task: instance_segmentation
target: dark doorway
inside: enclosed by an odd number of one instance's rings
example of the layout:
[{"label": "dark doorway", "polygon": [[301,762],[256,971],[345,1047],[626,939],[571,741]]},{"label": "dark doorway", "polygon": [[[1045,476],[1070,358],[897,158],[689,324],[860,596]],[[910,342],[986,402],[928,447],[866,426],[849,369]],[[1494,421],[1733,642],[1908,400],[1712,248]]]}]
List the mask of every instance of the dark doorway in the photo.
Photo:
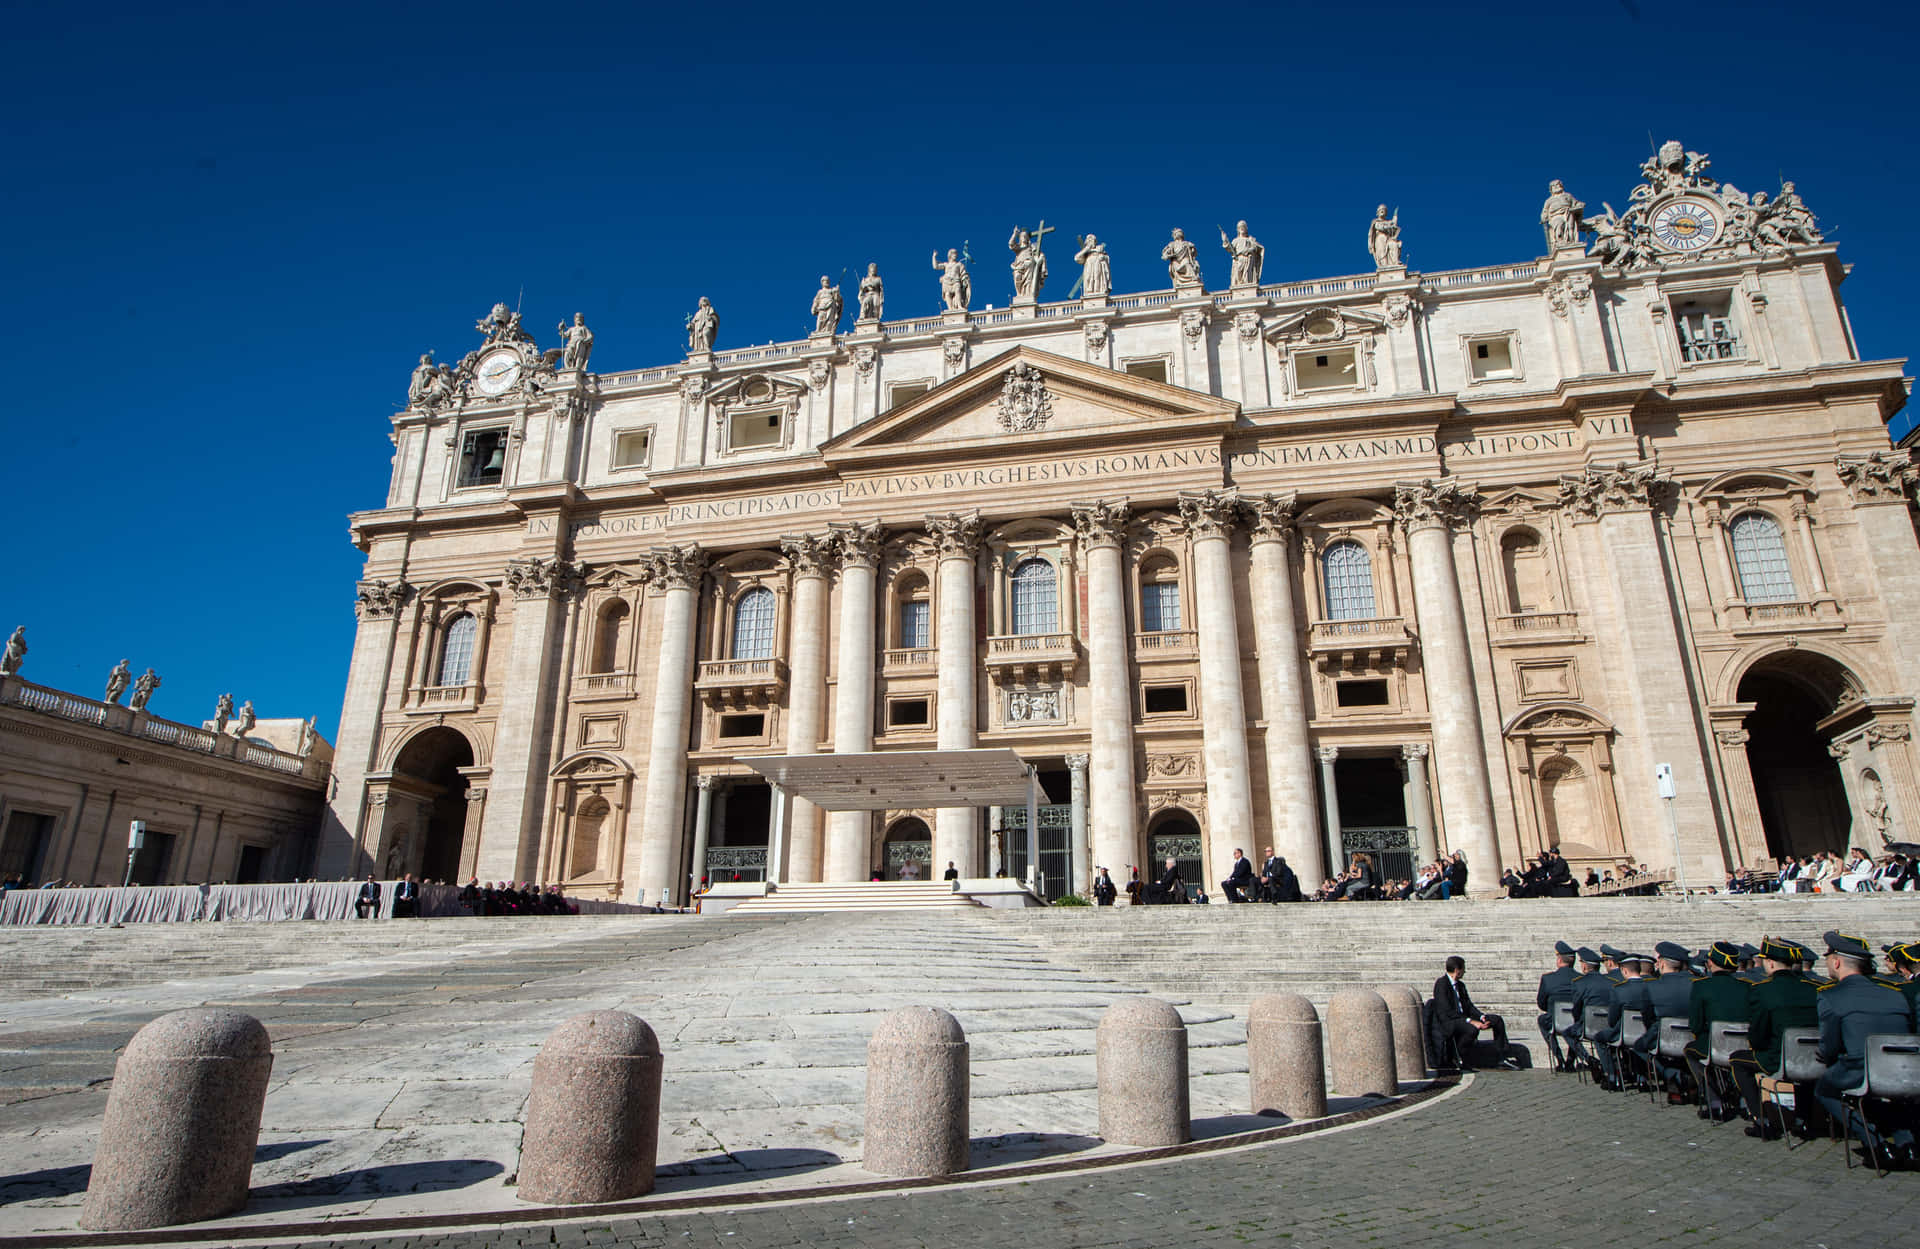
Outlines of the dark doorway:
[{"label": "dark doorway", "polygon": [[772,805],[772,787],[760,781],[737,781],[728,787],[723,814],[709,843],[707,868],[712,882],[741,881],[762,881],[766,879]]},{"label": "dark doorway", "polygon": [[53,815],[15,810],[9,815],[4,832],[0,837],[0,883],[18,875],[27,886],[37,884],[44,856],[52,837],[55,821]]},{"label": "dark doorway", "polygon": [[1400,760],[1391,756],[1349,756],[1343,753],[1335,762],[1335,785],[1341,820],[1342,871],[1355,853],[1367,853],[1382,881],[1413,878],[1413,833],[1408,824]]},{"label": "dark doorway", "polygon": [[401,849],[400,872],[414,871],[424,880],[457,884],[467,820],[467,779],[459,770],[473,765],[472,749],[465,736],[453,729],[438,726],[419,735],[403,748],[393,768],[433,794],[427,809],[427,827],[419,833],[419,848],[408,846]]},{"label": "dark doorway", "polygon": [[[919,881],[938,880],[944,870],[944,863],[937,872],[932,862],[931,833],[927,824],[916,816],[898,820],[887,830],[883,847],[883,873],[886,880],[914,879]],[[914,873],[909,877],[902,873],[909,863]]]},{"label": "dark doorway", "polygon": [[234,884],[253,884],[262,882],[266,855],[266,847],[252,844],[241,845],[235,872]]},{"label": "dark doorway", "polygon": [[1190,899],[1199,890],[1207,887],[1201,850],[1201,837],[1197,824],[1186,812],[1175,810],[1167,813],[1151,826],[1149,834],[1150,860],[1142,869],[1142,881],[1150,884],[1158,881],[1165,869],[1167,858],[1173,858]]},{"label": "dark doorway", "polygon": [[[1041,767],[1036,774],[1038,785],[1039,862],[1042,898],[1052,901],[1071,891],[1071,774],[1065,768]],[[1027,872],[1028,844],[1025,806],[1001,808],[1005,875],[1023,881]]]},{"label": "dark doorway", "polygon": [[1743,724],[1749,735],[1746,750],[1769,855],[1802,857],[1819,852],[1845,852],[1849,839],[1851,816],[1841,774],[1815,725],[1833,710],[1833,700],[1790,673],[1755,668],[1741,680],[1736,697],[1756,705]]}]

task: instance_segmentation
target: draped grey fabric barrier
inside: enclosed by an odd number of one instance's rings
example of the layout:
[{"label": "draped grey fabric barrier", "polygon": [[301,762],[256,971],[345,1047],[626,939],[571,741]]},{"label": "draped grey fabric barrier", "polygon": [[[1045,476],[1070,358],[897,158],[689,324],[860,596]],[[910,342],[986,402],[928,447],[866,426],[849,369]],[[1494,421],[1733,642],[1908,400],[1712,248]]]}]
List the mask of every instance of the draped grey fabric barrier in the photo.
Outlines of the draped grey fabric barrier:
[{"label": "draped grey fabric barrier", "polygon": [[[29,890],[0,892],[0,925],[59,925],[227,920],[256,922],[290,920],[345,920],[355,918],[354,904],[363,882],[345,881],[289,884],[179,886]],[[419,911],[423,917],[466,915],[455,887],[422,884]],[[652,908],[593,900],[568,899],[584,914],[629,914],[650,912]],[[380,917],[391,918],[396,881],[381,881]]]}]

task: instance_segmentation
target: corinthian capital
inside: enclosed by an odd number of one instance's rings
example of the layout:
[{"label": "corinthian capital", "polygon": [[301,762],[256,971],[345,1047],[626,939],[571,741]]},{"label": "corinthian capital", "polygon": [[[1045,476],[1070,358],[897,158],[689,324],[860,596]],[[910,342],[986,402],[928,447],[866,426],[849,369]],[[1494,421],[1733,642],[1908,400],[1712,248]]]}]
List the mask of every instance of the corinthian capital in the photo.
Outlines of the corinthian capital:
[{"label": "corinthian capital", "polygon": [[829,529],[838,548],[838,556],[843,565],[877,566],[884,534],[882,526],[877,522],[831,523]]},{"label": "corinthian capital", "polygon": [[392,617],[406,602],[411,594],[411,587],[403,581],[389,582],[382,580],[369,580],[358,582],[355,605],[356,615],[362,619],[379,619]]},{"label": "corinthian capital", "polygon": [[1646,510],[1660,502],[1673,483],[1671,477],[1650,463],[1624,464],[1610,466],[1589,465],[1583,474],[1563,476],[1558,484],[1561,503],[1577,518],[1593,518],[1602,514]]},{"label": "corinthian capital", "polygon": [[510,560],[505,567],[505,582],[516,599],[532,599],[558,596],[567,592],[579,580],[580,570],[566,560],[555,558],[530,558]]},{"label": "corinthian capital", "polygon": [[796,576],[823,576],[829,571],[838,551],[838,540],[830,533],[823,535],[806,534],[785,536],[780,539],[781,549]]},{"label": "corinthian capital", "polygon": [[1863,456],[1841,456],[1835,461],[1838,475],[1856,503],[1903,501],[1914,486],[1917,474],[1910,455],[1900,451],[1885,451]]},{"label": "corinthian capital", "polygon": [[1238,493],[1230,488],[1179,494],[1178,503],[1181,519],[1190,538],[1227,538],[1234,523],[1239,506]]},{"label": "corinthian capital", "polygon": [[1253,542],[1284,541],[1293,531],[1297,497],[1294,491],[1251,496],[1243,500],[1242,507]]},{"label": "corinthian capital", "polygon": [[1478,487],[1452,478],[1396,483],[1394,508],[1399,524],[1409,532],[1430,527],[1451,527],[1469,522],[1479,506]]},{"label": "corinthian capital", "polygon": [[682,546],[670,546],[655,548],[644,558],[651,582],[662,590],[697,589],[707,567],[709,557],[696,543]]},{"label": "corinthian capital", "polygon": [[981,522],[977,513],[951,513],[944,515],[926,517],[926,524],[939,558],[973,557],[979,548]]},{"label": "corinthian capital", "polygon": [[1087,547],[1118,545],[1123,539],[1129,516],[1128,502],[1124,499],[1116,501],[1103,500],[1071,503],[1073,523],[1082,544]]}]

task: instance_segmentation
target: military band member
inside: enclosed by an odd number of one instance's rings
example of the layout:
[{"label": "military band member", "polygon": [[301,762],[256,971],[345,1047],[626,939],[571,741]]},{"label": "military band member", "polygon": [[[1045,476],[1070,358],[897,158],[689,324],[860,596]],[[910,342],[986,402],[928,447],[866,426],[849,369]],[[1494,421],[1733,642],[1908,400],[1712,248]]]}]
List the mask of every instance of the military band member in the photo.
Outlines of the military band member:
[{"label": "military band member", "polygon": [[1578,973],[1574,969],[1576,950],[1565,941],[1556,941],[1554,946],[1556,962],[1555,968],[1541,977],[1536,996],[1537,1009],[1541,1012],[1537,1017],[1537,1026],[1550,1051],[1557,1071],[1570,1071],[1574,1068],[1567,1056],[1560,1036],[1553,1026],[1555,1003],[1562,1001],[1571,1003],[1573,996],[1573,983]]},{"label": "military band member", "polygon": [[[1845,1122],[1849,1114],[1841,1099],[1842,1095],[1863,1085],[1867,1037],[1878,1034],[1904,1034],[1913,1032],[1915,1010],[1902,990],[1872,977],[1872,950],[1862,939],[1832,930],[1822,935],[1827,948],[1826,964],[1834,982],[1819,991],[1817,1002],[1820,1037],[1818,1056],[1829,1067],[1815,1086],[1815,1097],[1836,1122]],[[1859,1114],[1853,1115],[1859,1139],[1870,1155],[1898,1163],[1912,1163],[1915,1153],[1912,1133],[1903,1130],[1884,1142],[1877,1127]]]},{"label": "military band member", "polygon": [[[1734,1051],[1730,1060],[1733,1077],[1753,1123],[1746,1128],[1746,1135],[1773,1140],[1781,1134],[1764,1113],[1759,1082],[1762,1075],[1781,1075],[1783,1067],[1783,1035],[1788,1029],[1818,1027],[1817,990],[1796,967],[1808,952],[1798,945],[1768,936],[1759,949],[1765,976],[1748,990],[1749,1047]],[[1795,1086],[1795,1107],[1803,1114],[1812,1094],[1811,1086]]]},{"label": "military band member", "polygon": [[1729,942],[1716,942],[1708,949],[1708,974],[1693,980],[1689,999],[1688,1020],[1695,1037],[1686,1048],[1686,1057],[1696,1083],[1703,1095],[1702,1118],[1725,1119],[1733,1113],[1724,1103],[1720,1091],[1708,1077],[1711,1040],[1711,1026],[1714,1022],[1745,1023],[1748,1017],[1748,986],[1734,976],[1739,960],[1738,947]]}]

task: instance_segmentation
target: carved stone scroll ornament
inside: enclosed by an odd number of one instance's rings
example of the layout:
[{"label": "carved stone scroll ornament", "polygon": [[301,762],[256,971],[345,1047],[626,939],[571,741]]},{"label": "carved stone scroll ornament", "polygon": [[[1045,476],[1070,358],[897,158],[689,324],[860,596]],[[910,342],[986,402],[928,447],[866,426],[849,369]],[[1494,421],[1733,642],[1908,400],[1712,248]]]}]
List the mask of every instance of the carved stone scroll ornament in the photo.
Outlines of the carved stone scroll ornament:
[{"label": "carved stone scroll ornament", "polygon": [[402,581],[369,580],[358,582],[355,605],[356,615],[362,619],[390,618],[407,602],[411,594],[411,587]]},{"label": "carved stone scroll ornament", "polygon": [[1916,480],[1920,476],[1909,453],[1898,451],[1884,451],[1862,456],[1841,456],[1836,461],[1836,469],[1841,481],[1848,489],[1855,503],[1904,501],[1913,490]]},{"label": "carved stone scroll ornament", "polygon": [[885,530],[876,522],[861,523],[838,523],[830,525],[830,531],[836,544],[838,557],[842,564],[852,564],[870,567],[878,567]]},{"label": "carved stone scroll ornament", "polygon": [[1009,432],[1029,432],[1044,428],[1052,416],[1051,399],[1043,376],[1033,365],[1015,364],[1006,374],[999,402],[999,424]]},{"label": "carved stone scroll ornament", "polygon": [[563,559],[551,558],[513,559],[506,564],[504,573],[506,585],[515,598],[525,600],[560,596],[570,591],[580,580],[583,570]]},{"label": "carved stone scroll ornament", "polygon": [[1434,526],[1454,527],[1469,522],[1479,507],[1479,491],[1474,485],[1450,478],[1396,484],[1394,506],[1396,517],[1403,528],[1408,531]]},{"label": "carved stone scroll ornament", "polygon": [[955,336],[944,339],[942,343],[943,359],[949,374],[956,374],[964,369],[967,357],[967,344],[964,338]]},{"label": "carved stone scroll ornament", "polygon": [[1199,309],[1187,309],[1181,313],[1180,324],[1183,335],[1191,342],[1197,342],[1204,333],[1208,320],[1206,313]]},{"label": "carved stone scroll ornament", "polygon": [[1387,319],[1393,326],[1402,326],[1406,324],[1416,305],[1413,299],[1405,294],[1392,294],[1386,297],[1384,304]]},{"label": "carved stone scroll ornament", "polygon": [[1183,493],[1179,497],[1179,511],[1183,525],[1191,538],[1227,538],[1234,523],[1239,505],[1238,493],[1231,489]]},{"label": "carved stone scroll ornament", "polygon": [[1871,747],[1879,747],[1891,742],[1904,742],[1911,739],[1911,727],[1907,725],[1877,723],[1867,726],[1865,733],[1866,739]]},{"label": "carved stone scroll ornament", "polygon": [[780,545],[783,553],[796,576],[824,576],[829,572],[838,550],[838,543],[832,534],[818,535],[805,534],[782,537]]},{"label": "carved stone scroll ornament", "polygon": [[1261,329],[1261,318],[1257,312],[1244,311],[1236,314],[1234,324],[1237,335],[1242,342],[1251,343],[1259,338]]},{"label": "carved stone scroll ornament", "polygon": [[1072,520],[1082,545],[1089,548],[1100,546],[1118,546],[1124,539],[1130,510],[1126,499],[1116,501],[1100,500],[1089,502],[1075,502],[1071,504]]},{"label": "carved stone scroll ornament", "polygon": [[1670,476],[1650,464],[1608,466],[1590,465],[1583,474],[1562,476],[1559,485],[1559,495],[1563,506],[1576,518],[1593,519],[1602,514],[1646,510],[1661,502],[1674,484]]},{"label": "carved stone scroll ornament", "polygon": [[1090,358],[1096,357],[1105,351],[1109,337],[1109,324],[1104,321],[1091,321],[1085,327],[1085,338],[1087,352]]},{"label": "carved stone scroll ornament", "polygon": [[970,558],[977,553],[980,540],[981,522],[977,513],[953,513],[926,517],[926,525],[938,557],[942,559],[959,557]]},{"label": "carved stone scroll ornament", "polygon": [[854,358],[856,369],[860,377],[865,378],[870,377],[874,370],[878,353],[874,347],[863,346],[855,349]]},{"label": "carved stone scroll ornament", "polygon": [[647,554],[644,561],[651,583],[663,590],[696,590],[708,566],[708,556],[696,543],[655,548]]},{"label": "carved stone scroll ornament", "polygon": [[812,391],[817,393],[825,389],[832,376],[832,365],[830,361],[824,360],[814,360],[809,363],[808,383]]},{"label": "carved stone scroll ornament", "polygon": [[1242,509],[1253,542],[1283,541],[1293,532],[1297,496],[1294,491],[1254,495],[1243,500]]}]

